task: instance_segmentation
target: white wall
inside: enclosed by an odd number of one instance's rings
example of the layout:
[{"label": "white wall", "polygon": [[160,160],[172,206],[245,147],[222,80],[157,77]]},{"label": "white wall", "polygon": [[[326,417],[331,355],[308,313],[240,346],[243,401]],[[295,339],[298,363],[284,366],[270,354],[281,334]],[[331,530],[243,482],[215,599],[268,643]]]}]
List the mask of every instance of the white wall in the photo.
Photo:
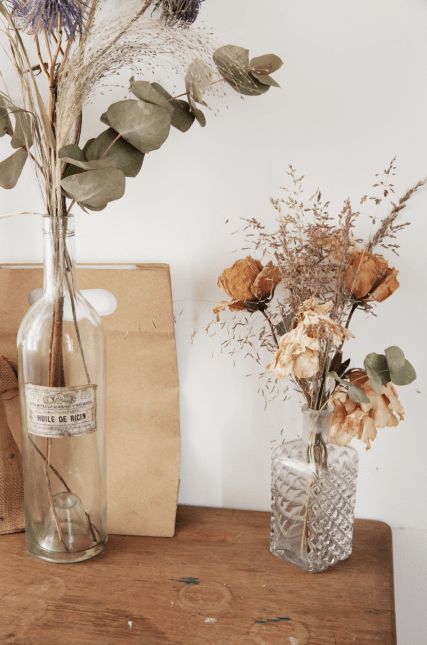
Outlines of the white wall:
[{"label": "white wall", "polygon": [[[299,423],[296,405],[273,404],[265,413],[254,379],[244,377],[253,367],[243,361],[234,368],[229,358],[218,353],[219,341],[199,333],[192,344],[191,333],[209,322],[211,306],[222,296],[216,288],[216,276],[235,259],[242,240],[230,234],[241,217],[255,216],[266,221],[272,216],[268,197],[276,194],[289,162],[305,173],[311,187],[321,186],[337,206],[349,195],[357,199],[370,187],[372,178],[396,153],[399,164],[397,186],[400,192],[427,173],[427,3],[423,0],[262,0],[206,0],[201,17],[214,28],[219,42],[246,45],[256,54],[272,51],[282,54],[287,66],[278,74],[283,87],[263,97],[241,101],[237,94],[227,94],[228,107],[210,116],[206,130],[195,128],[187,135],[174,134],[163,151],[150,155],[140,178],[130,183],[125,198],[100,215],[79,215],[79,257],[81,261],[163,261],[172,264],[182,398],[182,467],[181,502],[253,509],[268,509],[270,443],[278,438],[283,427],[290,434],[296,433]],[[418,384],[400,391],[408,416],[398,429],[383,430],[369,454],[362,451],[357,516],[384,520],[393,526],[395,538],[399,642],[403,645],[419,645],[427,641],[427,628],[416,615],[427,601],[425,543],[427,537],[425,392],[427,372],[425,343],[427,275],[426,225],[427,189],[413,200],[405,215],[413,224],[401,235],[402,251],[397,263],[403,287],[378,310],[378,319],[359,317],[354,327],[357,338],[351,345],[352,356],[360,361],[367,351],[379,351],[391,344],[401,345],[418,368]],[[1,221],[0,258],[1,262],[40,260],[38,222],[22,219]],[[40,208],[29,174],[16,192],[0,195],[1,211]]]}]

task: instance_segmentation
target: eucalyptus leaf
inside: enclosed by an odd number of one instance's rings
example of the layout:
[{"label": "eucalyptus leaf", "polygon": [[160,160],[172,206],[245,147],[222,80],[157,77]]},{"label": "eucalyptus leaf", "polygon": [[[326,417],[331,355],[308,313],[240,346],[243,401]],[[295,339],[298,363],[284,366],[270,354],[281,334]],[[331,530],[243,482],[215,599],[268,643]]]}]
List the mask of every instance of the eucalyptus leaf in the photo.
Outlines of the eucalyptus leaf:
[{"label": "eucalyptus leaf", "polygon": [[13,134],[13,128],[12,123],[9,116],[9,111],[6,103],[0,95],[0,137],[3,137],[6,133],[10,136],[14,135]]},{"label": "eucalyptus leaf", "polygon": [[399,348],[395,346],[391,346],[385,350],[385,354],[390,372],[391,380],[395,385],[407,385],[413,382],[416,378],[416,371],[410,362],[406,359],[403,351]]},{"label": "eucalyptus leaf", "polygon": [[261,83],[252,75],[250,71],[249,50],[233,45],[227,45],[218,49],[214,52],[213,59],[219,71],[223,77],[232,88],[240,94],[254,96],[261,95],[269,90],[269,85]]},{"label": "eucalyptus leaf", "polygon": [[117,140],[117,133],[111,128],[102,133],[87,146],[86,151],[86,158],[88,162],[104,159],[124,173],[126,177],[136,177],[140,171],[144,160],[144,153],[141,152],[122,138]]},{"label": "eucalyptus leaf", "polygon": [[60,159],[64,159],[67,157],[72,159],[72,161],[85,161],[85,157],[84,153],[77,144],[69,144],[62,147],[59,151],[58,156]]},{"label": "eucalyptus leaf", "polygon": [[204,113],[197,107],[195,103],[190,100],[190,106],[191,112],[201,127],[205,127],[207,122]]},{"label": "eucalyptus leaf", "polygon": [[102,210],[110,202],[119,199],[123,196],[125,189],[125,176],[123,172],[115,168],[106,168],[102,169],[91,170],[62,179],[61,185],[66,195],[90,210]]},{"label": "eucalyptus leaf", "polygon": [[15,127],[11,141],[12,147],[16,149],[23,148],[30,149],[33,143],[33,117],[29,112],[19,109],[13,112],[15,119]]},{"label": "eucalyptus leaf", "polygon": [[250,70],[261,75],[269,75],[277,71],[283,66],[283,62],[281,58],[275,54],[267,54],[257,57],[253,58],[250,62]]},{"label": "eucalyptus leaf", "polygon": [[213,74],[211,69],[202,59],[196,59],[190,64],[185,78],[185,82],[187,93],[191,99],[195,102],[205,105],[204,96],[212,81]]},{"label": "eucalyptus leaf", "polygon": [[189,130],[195,121],[195,117],[191,110],[191,106],[187,101],[179,99],[174,99],[170,93],[157,83],[153,83],[153,88],[167,98],[173,108],[172,121],[172,126],[184,133]]},{"label": "eucalyptus leaf", "polygon": [[327,376],[334,379],[338,383],[343,386],[347,388],[349,396],[354,402],[362,404],[371,403],[368,397],[363,390],[350,382],[350,381],[342,379],[335,371],[330,371]]},{"label": "eucalyptus leaf", "polygon": [[378,392],[381,390],[382,386],[390,382],[391,378],[388,364],[385,355],[379,354],[373,352],[367,355],[364,361],[365,370],[374,389]]},{"label": "eucalyptus leaf", "polygon": [[95,140],[95,138],[90,138],[86,143],[83,148],[83,154],[85,159],[87,158],[86,155],[88,149]]},{"label": "eucalyptus leaf", "polygon": [[80,149],[78,145],[74,144],[70,144],[63,147],[59,152],[59,157],[63,159],[66,164],[62,174],[62,179],[84,171],[78,163],[79,162],[84,162],[85,160],[84,152]]},{"label": "eucalyptus leaf", "polygon": [[267,75],[256,74],[258,73],[251,71],[251,75],[257,80],[261,83],[268,86],[276,87],[280,88],[280,84],[271,76]]},{"label": "eucalyptus leaf", "polygon": [[131,91],[138,99],[154,105],[156,105],[165,109],[172,115],[173,111],[173,108],[169,100],[156,88],[154,84],[147,81],[135,81],[131,78],[130,85]]},{"label": "eucalyptus leaf", "polygon": [[0,163],[0,187],[6,189],[11,189],[15,187],[19,179],[28,156],[27,150],[20,148],[5,160]]},{"label": "eucalyptus leaf", "polygon": [[164,108],[154,104],[131,99],[112,104],[102,118],[112,128],[134,147],[141,152],[146,153],[160,148],[168,137],[171,125],[171,114]]},{"label": "eucalyptus leaf", "polygon": [[385,355],[387,362],[390,371],[398,370],[404,367],[406,359],[403,351],[399,347],[395,346],[391,346],[385,350]]},{"label": "eucalyptus leaf", "polygon": [[362,389],[352,384],[350,384],[348,388],[348,393],[351,400],[357,403],[362,404],[369,404],[370,400]]},{"label": "eucalyptus leaf", "polygon": [[71,164],[84,171],[108,168],[116,168],[115,162],[109,158],[89,161],[83,160],[85,161],[76,160],[71,157],[64,156],[60,158],[65,162]]}]

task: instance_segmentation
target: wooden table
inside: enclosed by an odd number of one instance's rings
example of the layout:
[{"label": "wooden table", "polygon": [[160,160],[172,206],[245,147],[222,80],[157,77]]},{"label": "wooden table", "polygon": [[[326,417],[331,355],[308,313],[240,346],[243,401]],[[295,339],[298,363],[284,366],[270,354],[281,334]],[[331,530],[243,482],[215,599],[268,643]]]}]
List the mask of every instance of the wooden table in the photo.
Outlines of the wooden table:
[{"label": "wooden table", "polygon": [[23,534],[0,537],[0,642],[30,645],[78,645],[136,643],[147,645],[164,643],[233,645],[272,644],[300,645],[393,644],[395,640],[391,530],[381,522],[358,520],[355,527],[354,552],[350,559],[322,574],[308,574],[273,557],[268,551],[269,517],[268,513],[180,507],[176,537],[172,539],[123,537],[112,536],[105,552],[91,561],[75,565],[54,565],[38,561],[25,554]]}]

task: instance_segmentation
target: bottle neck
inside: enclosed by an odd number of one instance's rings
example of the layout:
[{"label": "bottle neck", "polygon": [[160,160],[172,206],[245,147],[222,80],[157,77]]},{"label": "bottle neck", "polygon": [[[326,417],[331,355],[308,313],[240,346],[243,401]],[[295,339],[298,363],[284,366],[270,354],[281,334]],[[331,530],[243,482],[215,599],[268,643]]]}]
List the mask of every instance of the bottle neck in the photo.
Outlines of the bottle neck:
[{"label": "bottle neck", "polygon": [[44,295],[52,297],[62,297],[70,291],[70,288],[77,292],[77,286],[74,263],[74,243],[75,237],[74,218],[70,216],[62,218],[44,216],[43,221],[44,255]]},{"label": "bottle neck", "polygon": [[323,410],[316,410],[310,409],[306,406],[302,407],[303,419],[303,430],[302,435],[304,440],[313,441],[317,436],[321,436],[325,440],[327,440],[330,430],[331,417],[332,415],[331,411],[327,409]]}]

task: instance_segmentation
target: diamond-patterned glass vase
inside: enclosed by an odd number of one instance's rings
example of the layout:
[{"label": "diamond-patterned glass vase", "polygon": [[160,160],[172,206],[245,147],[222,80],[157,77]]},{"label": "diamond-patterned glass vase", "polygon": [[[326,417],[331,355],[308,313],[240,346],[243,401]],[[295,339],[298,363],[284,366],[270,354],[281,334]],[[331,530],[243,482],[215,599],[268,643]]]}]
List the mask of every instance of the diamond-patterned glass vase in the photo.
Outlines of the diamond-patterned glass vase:
[{"label": "diamond-patterned glass vase", "polygon": [[335,445],[327,442],[330,422],[330,412],[303,409],[304,427],[303,438],[282,444],[274,451],[272,461],[272,496],[271,553],[310,572],[319,572],[351,556],[358,467],[358,454],[352,447]]}]

